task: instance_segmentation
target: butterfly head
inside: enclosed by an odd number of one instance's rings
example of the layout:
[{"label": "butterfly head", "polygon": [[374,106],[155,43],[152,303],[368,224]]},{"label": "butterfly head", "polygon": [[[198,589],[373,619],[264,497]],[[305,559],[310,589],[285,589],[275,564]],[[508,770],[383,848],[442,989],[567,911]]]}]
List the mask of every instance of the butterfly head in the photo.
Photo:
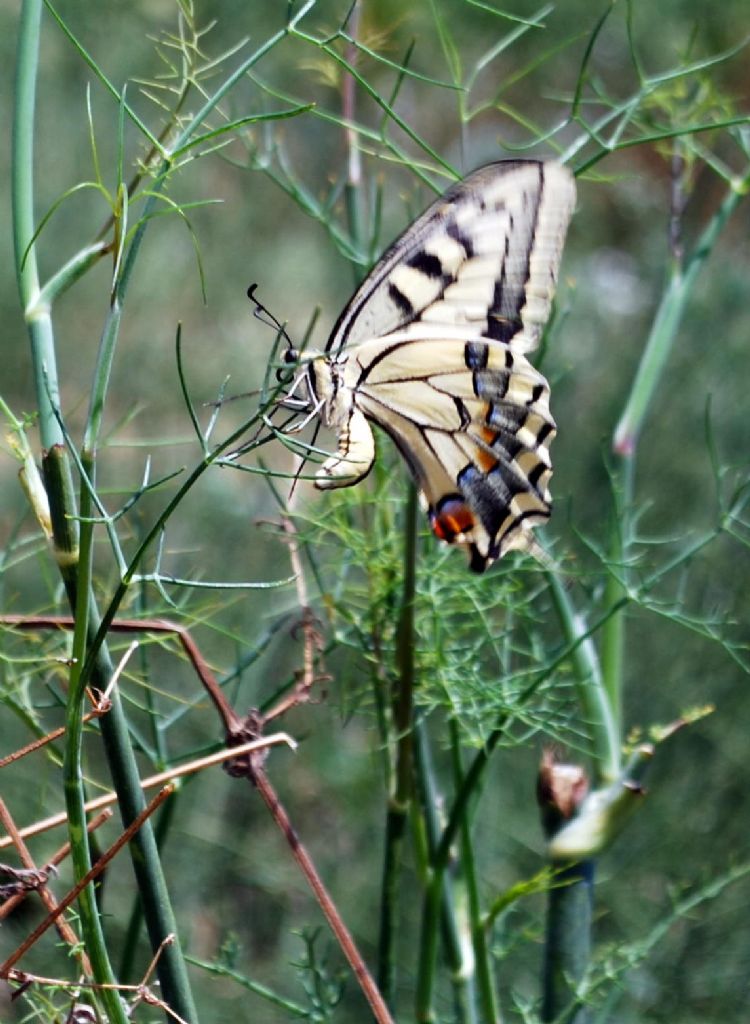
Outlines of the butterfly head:
[{"label": "butterfly head", "polygon": [[283,363],[297,368],[290,378],[285,368],[278,368],[277,377],[280,382],[292,384],[282,402],[287,405],[302,401],[311,415],[319,415],[324,425],[328,427],[338,427],[349,418],[352,409],[353,397],[351,390],[345,386],[343,376],[345,363],[332,359],[318,351],[310,350],[303,352],[290,347],[284,352]]}]

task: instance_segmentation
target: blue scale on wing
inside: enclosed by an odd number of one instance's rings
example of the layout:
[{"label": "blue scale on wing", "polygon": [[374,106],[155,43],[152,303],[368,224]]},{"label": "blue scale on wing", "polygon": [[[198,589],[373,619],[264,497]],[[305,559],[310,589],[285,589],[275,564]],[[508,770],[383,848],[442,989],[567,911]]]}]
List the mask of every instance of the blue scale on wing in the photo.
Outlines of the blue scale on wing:
[{"label": "blue scale on wing", "polygon": [[478,443],[479,450],[458,475],[457,480],[463,500],[491,539],[486,558],[474,548],[471,566],[481,571],[486,561],[524,537],[527,526],[548,519],[550,512],[550,501],[547,486],[552,471],[547,446],[554,435],[554,423],[547,410],[548,389],[545,381],[520,353],[514,354],[508,347],[481,341],[466,343],[464,354],[465,363],[472,372],[474,394],[483,402],[483,423],[477,423],[478,403],[474,403],[475,420],[470,430]]}]

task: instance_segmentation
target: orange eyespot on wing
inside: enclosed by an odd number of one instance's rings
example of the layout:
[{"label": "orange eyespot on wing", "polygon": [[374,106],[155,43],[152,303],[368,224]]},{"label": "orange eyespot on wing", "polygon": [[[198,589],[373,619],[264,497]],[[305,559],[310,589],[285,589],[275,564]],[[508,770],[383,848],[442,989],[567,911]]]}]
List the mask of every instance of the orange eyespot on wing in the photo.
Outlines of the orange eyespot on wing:
[{"label": "orange eyespot on wing", "polygon": [[447,497],[441,500],[438,507],[429,511],[429,520],[431,528],[437,538],[448,543],[454,543],[458,538],[462,537],[473,530],[476,520],[470,508],[460,496],[455,495]]},{"label": "orange eyespot on wing", "polygon": [[450,544],[458,544],[465,547],[469,556],[469,568],[476,573],[483,573],[490,564],[500,556],[500,544],[494,543],[486,531],[484,525],[461,495],[451,495],[440,500],[437,507],[428,511],[430,526],[438,539]]}]

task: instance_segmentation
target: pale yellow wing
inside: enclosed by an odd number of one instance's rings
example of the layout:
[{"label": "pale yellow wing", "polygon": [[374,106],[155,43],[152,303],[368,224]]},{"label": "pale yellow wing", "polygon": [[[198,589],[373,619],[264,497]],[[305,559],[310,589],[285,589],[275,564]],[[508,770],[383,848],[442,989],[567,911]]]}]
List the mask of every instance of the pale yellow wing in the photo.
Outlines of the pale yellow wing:
[{"label": "pale yellow wing", "polygon": [[354,390],[357,408],[389,434],[403,456],[421,492],[433,531],[441,540],[468,546],[472,570],[481,571],[511,548],[531,546],[531,528],[549,518],[551,501],[548,487],[551,471],[549,447],[556,430],[549,409],[549,390],[544,377],[506,343],[484,338],[470,340],[411,337],[406,332],[360,345],[349,354],[345,380]]}]

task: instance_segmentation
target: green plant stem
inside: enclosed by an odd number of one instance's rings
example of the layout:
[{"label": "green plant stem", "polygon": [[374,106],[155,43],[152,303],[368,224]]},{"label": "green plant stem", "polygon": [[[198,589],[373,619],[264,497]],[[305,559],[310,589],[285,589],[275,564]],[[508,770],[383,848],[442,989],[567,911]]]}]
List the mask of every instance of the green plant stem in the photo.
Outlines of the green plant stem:
[{"label": "green plant stem", "polygon": [[[175,919],[151,822],[147,821],[130,843],[132,861],[152,950],[156,950],[168,935],[174,935],[174,941],[163,948],[157,964],[157,972],[163,997],[169,1006],[187,1022],[198,1022]],[[145,803],[127,725],[127,719],[115,689],[112,708],[101,721],[102,736],[114,787],[118,794],[118,804],[123,825],[127,826],[144,807]],[[109,658],[106,647],[100,651],[97,662],[104,658],[104,668]],[[92,622],[91,636],[96,624]]]},{"label": "green plant stem", "polygon": [[[591,934],[593,899],[593,860],[567,866],[547,892],[547,922],[543,968],[542,1021],[558,1021],[562,1024],[586,1024],[588,1016],[586,1007],[576,1004],[569,1014],[561,1016],[562,1009],[570,1005],[571,997],[588,969],[591,950]],[[595,646],[580,615],[576,613],[570,596],[555,573],[548,573],[548,580],[551,594],[566,642],[569,646],[578,702],[592,742],[596,772],[599,779],[611,783],[619,776],[621,768],[621,752],[619,700],[613,712],[613,696],[605,687]],[[607,620],[622,619],[622,611]],[[618,607],[614,600],[611,608]]]},{"label": "green plant stem", "polygon": [[97,354],[97,360],[93,376],[89,407],[82,448],[82,461],[91,467],[90,472],[94,473],[98,440],[119,330],[122,312],[122,308],[115,290],[106,319]]},{"label": "green plant stem", "polygon": [[420,1024],[434,1020],[431,1005],[436,968],[438,944],[438,925],[444,875],[448,865],[452,846],[458,835],[471,798],[476,791],[494,749],[503,733],[505,721],[503,717],[485,742],[482,749],[478,751],[464,776],[452,805],[448,820],[443,830],[432,859],[432,871],[425,894],[422,913],[421,935],[416,992],[416,1019]]},{"label": "green plant stem", "polygon": [[19,293],[27,322],[32,350],[40,433],[43,445],[48,449],[63,442],[63,436],[55,415],[59,397],[54,340],[49,308],[38,304],[39,278],[34,247],[28,248],[34,233],[34,216],[33,193],[35,92],[37,75],[41,8],[41,0],[23,0],[17,50],[12,150],[12,198],[15,263]]},{"label": "green plant stem", "polygon": [[[74,643],[75,661],[68,702],[65,757],[66,800],[72,836],[83,836],[73,846],[74,853],[78,847],[77,876],[89,859],[89,847],[86,839],[84,801],[81,766],[83,704],[88,680],[99,690],[105,690],[114,672],[106,643],[102,642],[92,660],[90,652],[99,635],[100,621],[91,594],[90,564],[93,547],[93,523],[86,521],[91,511],[91,491],[84,486],[81,493],[81,556],[76,584],[68,585],[76,620]],[[175,936],[173,942],[163,948],[157,964],[157,972],[163,996],[167,1004],[185,1021],[198,1022],[161,862],[151,823],[147,820],[130,841],[131,856],[152,949],[157,950],[169,935]],[[110,692],[111,708],[101,720],[102,741],[124,828],[128,826],[146,807],[125,714],[116,688]],[[94,466],[89,457],[83,464],[86,477],[93,483]]]},{"label": "green plant stem", "polygon": [[[434,927],[443,937],[443,947],[450,972],[457,1019],[460,1024],[473,1021],[473,969],[470,956],[466,955],[467,942],[462,941],[462,934],[467,940],[468,930],[460,908],[465,902],[462,882],[443,872],[440,894],[440,917],[427,919],[427,927]],[[426,724],[419,716],[414,722],[414,768],[427,849],[427,867],[431,870],[432,861],[442,835],[442,822],[439,810],[443,802],[435,778],[430,755]],[[421,937],[420,944],[430,947],[440,936]]]},{"label": "green plant stem", "polygon": [[430,1024],[434,1019],[432,1007],[432,996],[435,980],[438,947],[439,913],[444,869],[442,865],[436,864],[426,890],[422,914],[418,968],[415,998],[415,1020],[420,1024]]},{"label": "green plant stem", "polygon": [[[72,859],[77,879],[82,879],[92,868],[90,845],[86,824],[85,798],[82,763],[83,723],[85,688],[81,684],[81,668],[85,661],[89,607],[87,599],[90,588],[93,553],[93,525],[85,522],[81,531],[80,556],[77,562],[77,580],[79,587],[76,600],[76,584],[69,578],[67,588],[75,620],[72,653],[73,654],[66,711],[66,726],[63,771],[63,779]],[[106,944],[96,903],[94,882],[90,882],[79,894],[78,903],[87,949],[106,950]],[[107,953],[106,967],[112,983],[114,976]],[[85,515],[91,511],[86,503],[81,509]]]},{"label": "green plant stem", "polygon": [[545,943],[542,1020],[546,1022],[556,1021],[560,1024],[586,1024],[589,1018],[588,1009],[576,999],[576,993],[588,970],[591,951],[592,895],[593,889],[594,861],[585,861],[565,866],[557,875],[548,896],[548,912]]},{"label": "green plant stem", "polygon": [[398,932],[399,885],[401,873],[403,846],[407,820],[407,810],[396,805],[394,800],[390,800],[386,814],[385,835],[381,890],[376,980],[388,1008],[394,1010],[397,977],[396,964],[396,939]]},{"label": "green plant stem", "polygon": [[[495,984],[485,925],[481,908],[470,816],[467,812],[463,817],[460,834],[461,860],[468,900],[468,909],[472,944],[474,955],[477,992],[482,1013],[482,1021],[486,1024],[501,1024],[501,1014]],[[464,775],[461,757],[460,738],[457,721],[451,720],[450,726],[454,781],[456,791],[460,788]]]},{"label": "green plant stem", "polygon": [[620,775],[621,741],[617,719],[612,710],[611,697],[604,686],[597,653],[586,624],[575,610],[570,595],[560,581],[556,573],[550,571],[547,575],[551,595],[561,626],[561,630],[570,649],[570,662],[573,668],[577,698],[593,745],[597,774],[606,781],[612,781]]},{"label": "green plant stem", "polygon": [[378,950],[378,985],[389,1007],[393,1006],[396,983],[396,961],[395,948],[397,933],[399,884],[401,873],[403,844],[407,819],[413,796],[413,706],[415,677],[414,654],[414,599],[416,583],[417,504],[416,489],[412,483],[405,512],[404,575],[396,644],[396,654],[398,675],[392,701],[392,712],[396,746],[396,763],[386,816],[385,843],[381,892]]},{"label": "green plant stem", "polygon": [[[75,615],[74,663],[69,694],[65,755],[66,800],[72,836],[80,837],[73,845],[77,876],[81,877],[88,870],[90,858],[85,822],[81,764],[82,746],[81,724],[86,685],[90,682],[102,692],[107,688],[113,669],[99,615],[92,597],[90,564],[93,547],[92,491],[95,481],[95,464],[91,453],[83,452],[82,463],[86,483],[81,488],[81,555],[74,572],[66,571],[64,575],[69,599]],[[152,946],[156,951],[169,934],[176,936],[172,943],[164,947],[157,963],[157,972],[164,997],[169,1006],[186,1021],[197,1021],[185,964],[158,851],[150,822],[146,821],[131,842],[130,847],[142,905]],[[102,740],[123,823],[126,828],[146,806],[125,715],[117,689],[110,692],[111,708],[101,721]],[[56,508],[66,499],[58,487],[49,487],[51,508]],[[56,447],[51,454],[62,451]]]},{"label": "green plant stem", "polygon": [[613,569],[608,579],[605,595],[605,607],[620,609],[605,622],[602,629],[602,680],[617,731],[621,732],[621,713],[625,640],[625,599],[627,595],[627,578],[629,525],[633,510],[638,441],[650,406],[663,377],[687,304],[694,292],[696,280],[734,210],[745,194],[748,180],[747,175],[743,182],[733,182],[721,204],[703,231],[683,267],[678,260],[674,262],[625,406],[614,432],[613,447],[616,461],[613,474],[615,503],[609,553]]},{"label": "green plant stem", "polygon": [[601,633],[601,681],[605,691],[617,733],[622,737],[622,697],[624,685],[623,673],[625,656],[625,603],[627,599],[627,581],[628,539],[634,499],[635,459],[633,455],[617,457],[612,475],[613,505],[610,528],[609,555],[610,570],[605,587],[604,606],[608,608],[620,607],[620,611],[610,617],[603,626]]},{"label": "green plant stem", "polygon": [[403,588],[396,642],[396,655],[398,674],[398,681],[393,710],[398,752],[396,770],[395,795],[398,803],[407,807],[413,796],[413,765],[412,736],[415,678],[414,649],[415,642],[414,621],[414,600],[416,587],[417,497],[415,485],[410,484],[405,513],[405,540]]},{"label": "green plant stem", "polygon": [[[466,901],[464,880],[445,872],[442,877],[439,923],[445,957],[450,973],[457,1019],[461,1023],[472,1024],[475,1020],[474,967],[469,950],[469,930],[464,909]],[[428,864],[430,870],[441,837],[442,823],[438,810],[443,802],[437,786],[431,758],[426,722],[419,716],[414,725],[415,774],[421,799],[421,810],[427,844]],[[421,942],[429,944],[431,940],[424,936]]]},{"label": "green plant stem", "polygon": [[[144,919],[144,909],[141,901],[137,895],[134,899],[123,946],[118,975],[122,984],[135,983],[137,979],[136,971],[137,965],[136,959],[139,937]],[[160,810],[154,831],[156,844],[159,851],[163,849],[180,802],[179,797],[179,788],[165,803]]]},{"label": "green plant stem", "polygon": [[741,184],[734,183],[701,235],[687,261],[683,273],[678,266],[674,266],[655,317],[643,356],[641,360],[624,410],[616,428],[614,438],[615,451],[622,454],[633,450],[635,446],[653,397],[660,384],[664,369],[688,302],[694,292],[697,277],[716,244],[729,218],[744,196],[747,180]]}]

